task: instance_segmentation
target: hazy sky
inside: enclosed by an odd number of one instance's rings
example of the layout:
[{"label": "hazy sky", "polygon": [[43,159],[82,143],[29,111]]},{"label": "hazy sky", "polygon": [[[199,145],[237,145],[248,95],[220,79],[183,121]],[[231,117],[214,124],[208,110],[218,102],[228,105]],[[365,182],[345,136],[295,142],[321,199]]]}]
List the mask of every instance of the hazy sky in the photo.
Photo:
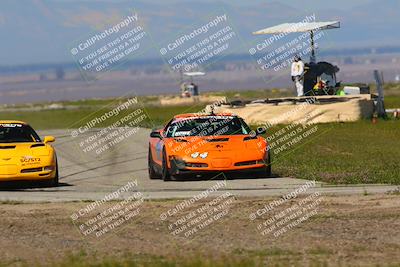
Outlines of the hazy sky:
[{"label": "hazy sky", "polygon": [[[0,44],[0,65],[10,65],[49,62],[71,62],[70,46],[77,40],[89,35],[100,28],[107,28],[120,17],[124,16],[128,10],[137,9],[147,30],[160,42],[179,32],[195,22],[196,20],[219,10],[225,11],[237,26],[237,30],[245,42],[251,42],[255,40],[250,32],[269,26],[284,22],[294,22],[314,12],[319,20],[340,20],[343,26],[340,30],[330,33],[330,42],[334,43],[334,47],[348,47],[378,45],[400,45],[398,34],[394,34],[400,26],[399,12],[400,8],[400,0],[388,0],[384,1],[372,0],[337,0],[333,1],[305,0],[266,1],[258,0],[247,1],[233,0],[222,0],[218,1],[204,0],[162,0],[132,1],[128,0],[104,1],[30,0],[1,0],[0,5],[0,33],[2,37]],[[156,51],[148,56],[157,57]],[[245,50],[237,52],[245,54]]]}]

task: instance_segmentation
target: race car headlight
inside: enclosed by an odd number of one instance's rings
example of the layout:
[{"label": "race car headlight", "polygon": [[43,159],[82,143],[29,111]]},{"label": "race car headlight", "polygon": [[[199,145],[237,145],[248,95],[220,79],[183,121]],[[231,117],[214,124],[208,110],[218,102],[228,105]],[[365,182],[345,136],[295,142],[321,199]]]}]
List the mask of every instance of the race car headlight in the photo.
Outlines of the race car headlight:
[{"label": "race car headlight", "polygon": [[200,154],[200,157],[203,159],[207,158],[208,154],[208,152],[204,152]]},{"label": "race car headlight", "polygon": [[193,158],[197,158],[200,154],[199,152],[195,152],[191,154],[192,159]]}]

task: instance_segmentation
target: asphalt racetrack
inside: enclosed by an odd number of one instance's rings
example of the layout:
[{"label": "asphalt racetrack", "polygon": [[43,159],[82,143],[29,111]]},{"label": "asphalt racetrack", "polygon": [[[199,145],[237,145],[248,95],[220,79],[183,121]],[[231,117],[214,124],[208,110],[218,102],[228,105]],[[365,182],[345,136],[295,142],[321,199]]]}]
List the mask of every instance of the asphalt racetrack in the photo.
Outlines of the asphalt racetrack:
[{"label": "asphalt racetrack", "polygon": [[[97,154],[93,150],[89,152],[83,152],[87,147],[84,141],[88,136],[93,135],[93,131],[75,137],[71,136],[71,130],[56,130],[40,131],[39,134],[42,138],[46,135],[52,135],[56,137],[55,147],[57,151],[60,176],[60,186],[56,188],[42,187],[35,187],[23,184],[12,185],[1,189],[0,194],[0,201],[48,202],[62,201],[101,200],[106,195],[115,191],[131,182],[137,182],[136,190],[141,192],[147,199],[180,198],[190,198],[214,186],[219,181],[215,180],[200,180],[163,182],[162,180],[149,180],[147,166],[148,138],[150,130],[145,129],[140,129],[116,145]],[[255,178],[250,177],[245,179],[226,180],[226,186],[211,194],[217,195],[229,191],[232,195],[253,197],[262,196],[279,196],[289,193],[305,184],[308,181],[289,177]],[[385,185],[367,185],[333,186],[317,182],[315,186],[307,190],[308,193],[315,191],[325,194],[350,194],[383,193],[396,188],[395,186]],[[127,196],[121,193],[121,199]]]}]

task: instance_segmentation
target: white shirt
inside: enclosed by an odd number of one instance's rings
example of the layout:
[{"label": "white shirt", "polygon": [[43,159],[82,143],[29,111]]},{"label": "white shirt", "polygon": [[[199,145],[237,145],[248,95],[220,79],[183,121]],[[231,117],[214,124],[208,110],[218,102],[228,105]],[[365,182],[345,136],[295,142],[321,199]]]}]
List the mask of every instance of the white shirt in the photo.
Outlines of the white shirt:
[{"label": "white shirt", "polygon": [[304,71],[304,64],[301,60],[297,62],[293,62],[291,66],[291,76],[302,76]]}]

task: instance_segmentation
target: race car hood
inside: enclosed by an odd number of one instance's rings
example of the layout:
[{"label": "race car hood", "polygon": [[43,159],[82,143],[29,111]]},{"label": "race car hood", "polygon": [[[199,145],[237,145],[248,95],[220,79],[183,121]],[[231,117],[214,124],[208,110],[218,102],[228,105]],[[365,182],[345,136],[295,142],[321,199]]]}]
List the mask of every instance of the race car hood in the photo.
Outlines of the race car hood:
[{"label": "race car hood", "polygon": [[13,161],[14,164],[21,160],[31,158],[36,158],[45,157],[50,155],[53,149],[52,147],[43,143],[37,143],[31,142],[33,143],[0,143],[0,165],[5,163],[9,164]]}]

